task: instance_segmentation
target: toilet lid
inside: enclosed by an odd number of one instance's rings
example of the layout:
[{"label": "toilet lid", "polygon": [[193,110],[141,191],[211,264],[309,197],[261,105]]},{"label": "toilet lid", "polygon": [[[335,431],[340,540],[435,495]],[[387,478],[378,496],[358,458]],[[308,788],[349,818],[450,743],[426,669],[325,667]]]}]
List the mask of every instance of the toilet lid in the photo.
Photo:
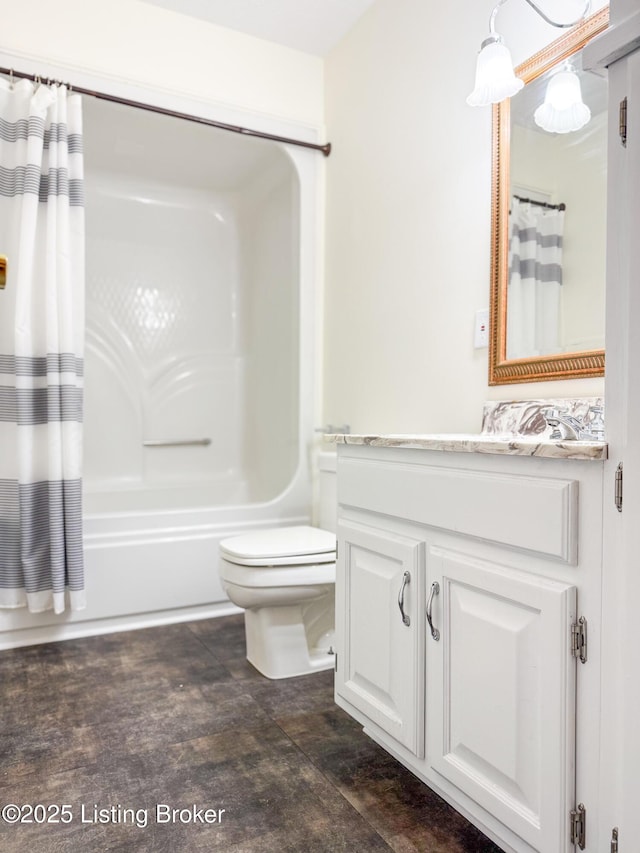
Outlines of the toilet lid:
[{"label": "toilet lid", "polygon": [[307,564],[331,562],[335,560],[336,537],[334,533],[309,526],[296,526],[254,531],[224,540],[220,544],[221,555],[229,561],[248,565],[264,565]]}]

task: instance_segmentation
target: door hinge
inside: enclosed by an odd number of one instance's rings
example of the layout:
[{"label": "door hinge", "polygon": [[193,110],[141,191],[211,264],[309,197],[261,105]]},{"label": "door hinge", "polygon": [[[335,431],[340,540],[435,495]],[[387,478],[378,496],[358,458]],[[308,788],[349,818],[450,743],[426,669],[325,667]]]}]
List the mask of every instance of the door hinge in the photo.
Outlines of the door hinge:
[{"label": "door hinge", "polygon": [[623,465],[621,461],[616,468],[615,477],[615,504],[618,511],[622,513],[623,495]]},{"label": "door hinge", "polygon": [[627,96],[619,103],[619,133],[622,145],[626,148],[627,142]]},{"label": "door hinge", "polygon": [[585,850],[586,840],[586,808],[581,802],[576,808],[570,812],[570,831],[571,835],[570,840],[572,844],[577,845],[581,850]]},{"label": "door hinge", "polygon": [[583,664],[587,662],[587,621],[584,617],[580,617],[577,622],[571,625],[571,653],[574,657],[579,659]]},{"label": "door hinge", "polygon": [[337,673],[338,669],[338,655],[337,651],[333,654],[335,654],[334,661],[334,672]]},{"label": "door hinge", "polygon": [[610,849],[610,853],[618,853],[618,833],[619,835],[618,827],[614,827],[612,831],[611,845]]}]

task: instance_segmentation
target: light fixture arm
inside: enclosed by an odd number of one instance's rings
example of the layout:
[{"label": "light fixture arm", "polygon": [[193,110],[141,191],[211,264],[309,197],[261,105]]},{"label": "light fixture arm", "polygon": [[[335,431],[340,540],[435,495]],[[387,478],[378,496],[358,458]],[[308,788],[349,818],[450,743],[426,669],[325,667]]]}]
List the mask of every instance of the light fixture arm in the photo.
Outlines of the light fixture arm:
[{"label": "light fixture arm", "polygon": [[[584,19],[590,8],[591,0],[585,0],[584,8],[581,14],[576,20],[566,23],[560,23],[555,21],[550,18],[531,0],[525,0],[526,3],[537,12],[544,21],[552,26],[560,28],[569,28],[574,26]],[[497,36],[495,29],[495,21],[498,11],[508,0],[499,0],[493,9],[490,18],[490,35]]]},{"label": "light fixture arm", "polygon": [[498,11],[508,0],[498,0],[492,11],[490,18],[489,27],[489,31],[492,37],[497,35],[495,28],[495,21]]}]

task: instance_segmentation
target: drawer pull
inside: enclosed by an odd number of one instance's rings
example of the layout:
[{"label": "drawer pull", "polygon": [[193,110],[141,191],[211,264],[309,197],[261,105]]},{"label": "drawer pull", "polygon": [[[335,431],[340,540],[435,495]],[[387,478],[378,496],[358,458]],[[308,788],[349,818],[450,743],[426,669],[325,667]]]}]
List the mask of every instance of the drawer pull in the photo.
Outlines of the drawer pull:
[{"label": "drawer pull", "polygon": [[439,641],[440,637],[440,633],[438,629],[433,627],[432,614],[432,605],[434,596],[439,594],[440,588],[438,582],[432,582],[431,588],[427,604],[426,612],[426,616],[429,626],[432,638],[436,641]]},{"label": "drawer pull", "polygon": [[404,571],[402,583],[398,597],[398,604],[402,618],[402,621],[405,626],[410,626],[410,616],[404,612],[404,596],[405,588],[410,582],[410,572]]}]

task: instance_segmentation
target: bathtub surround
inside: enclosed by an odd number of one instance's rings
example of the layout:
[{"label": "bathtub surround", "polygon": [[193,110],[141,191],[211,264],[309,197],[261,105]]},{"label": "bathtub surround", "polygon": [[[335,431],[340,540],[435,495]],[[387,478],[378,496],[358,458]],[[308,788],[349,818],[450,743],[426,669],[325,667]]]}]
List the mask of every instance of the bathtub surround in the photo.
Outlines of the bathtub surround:
[{"label": "bathtub surround", "polygon": [[0,477],[1,534],[0,539],[0,608],[26,608],[34,613],[52,609],[57,615],[65,610],[67,598],[72,610],[82,610],[85,604],[82,535],[82,442],[84,330],[84,213],[81,100],[61,86],[1,81],[0,86],[0,135],[3,143],[0,167],[0,231],[8,261],[7,288],[0,292]]},{"label": "bathtub surround", "polygon": [[[317,423],[317,357],[314,332],[318,289],[319,257],[315,239],[324,156],[316,151],[253,138],[87,97],[83,101],[87,212],[87,307],[84,512],[87,608],[60,621],[53,615],[0,611],[0,648],[234,612],[217,577],[218,542],[251,529],[310,523],[312,512],[312,461],[306,440]],[[194,104],[121,86],[120,95],[194,113]],[[300,130],[272,121],[269,126],[280,136],[293,136]],[[244,125],[257,126],[261,122],[245,115]]]},{"label": "bathtub surround", "polygon": [[118,511],[222,503],[228,506],[272,499],[286,487],[295,472],[298,455],[298,307],[299,200],[296,171],[280,146],[120,105],[87,99],[85,116],[87,211],[87,385],[85,466],[89,511]]}]

